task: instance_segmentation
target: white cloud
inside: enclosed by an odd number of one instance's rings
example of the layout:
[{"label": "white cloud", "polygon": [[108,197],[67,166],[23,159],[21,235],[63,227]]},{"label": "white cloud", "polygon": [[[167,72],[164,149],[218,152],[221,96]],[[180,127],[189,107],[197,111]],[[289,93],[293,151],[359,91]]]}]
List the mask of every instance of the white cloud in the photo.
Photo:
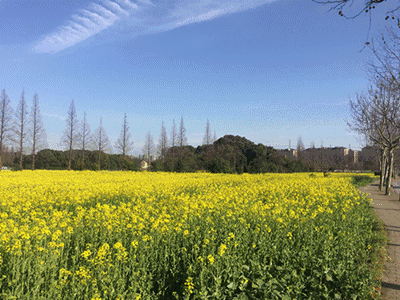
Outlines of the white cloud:
[{"label": "white cloud", "polygon": [[149,0],[138,0],[139,2],[149,5],[153,5],[154,7],[154,4]]},{"label": "white cloud", "polygon": [[104,18],[114,19],[118,18],[116,14],[109,10],[105,8],[105,7],[95,3],[94,2],[91,6],[92,10],[94,10],[100,13],[103,17]]},{"label": "white cloud", "polygon": [[121,36],[115,31],[119,30],[123,31],[125,37],[131,38],[138,35],[161,32],[173,29],[182,26],[198,22],[202,22],[216,18],[225,15],[254,8],[266,4],[274,2],[279,0],[255,0],[249,1],[227,0],[192,0],[188,1],[166,0],[158,0],[153,2],[149,0],[136,0],[136,4],[131,0],[96,0],[77,13],[71,16],[66,25],[61,26],[51,33],[45,36],[33,46],[33,50],[40,53],[54,53],[75,45],[108,28],[110,28],[118,21],[119,25],[113,27],[113,34],[103,35],[104,39],[115,39],[116,36]]},{"label": "white cloud", "polygon": [[125,8],[116,2],[109,0],[103,1],[104,6],[97,3],[92,3],[85,9],[81,10],[79,14],[72,15],[68,25],[61,26],[53,32],[43,37],[34,47],[34,51],[41,53],[54,53],[72,46],[87,39],[105,29],[113,25],[116,21],[121,19],[130,15],[131,8],[136,8],[136,6],[128,0],[120,1]]},{"label": "white cloud", "polygon": [[224,10],[216,9],[217,10],[212,10],[206,13],[201,14],[195,17],[191,17],[183,21],[179,22],[176,23],[177,26],[187,25],[187,24],[209,20],[224,14]]},{"label": "white cloud", "polygon": [[136,4],[131,2],[132,1],[126,0],[115,0],[119,3],[126,6],[130,7],[132,9],[136,9],[136,10],[140,7]]},{"label": "white cloud", "polygon": [[66,119],[66,117],[61,116],[53,114],[51,114],[43,112],[42,115],[45,116],[56,118],[60,120],[65,121]]},{"label": "white cloud", "polygon": [[104,1],[104,5],[108,6],[109,7],[113,10],[120,14],[126,15],[127,16],[129,15],[128,11],[125,10],[121,8],[121,7],[118,3],[110,1],[106,0],[108,1]]}]

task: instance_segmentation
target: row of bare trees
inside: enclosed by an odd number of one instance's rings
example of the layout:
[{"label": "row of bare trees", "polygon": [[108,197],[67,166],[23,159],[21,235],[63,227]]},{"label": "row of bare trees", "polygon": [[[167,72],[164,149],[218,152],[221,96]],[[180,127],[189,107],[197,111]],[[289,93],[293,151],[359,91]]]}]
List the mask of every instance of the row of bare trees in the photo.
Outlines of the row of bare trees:
[{"label": "row of bare trees", "polygon": [[35,170],[35,156],[38,151],[47,147],[47,137],[40,112],[38,95],[35,92],[30,115],[28,112],[28,106],[25,99],[25,94],[23,90],[15,114],[11,106],[11,101],[3,88],[0,98],[0,171],[2,168],[3,155],[6,145],[15,145],[19,151],[19,168],[22,169],[23,159],[23,153],[26,148],[31,149],[32,159],[31,169]]},{"label": "row of bare trees", "polygon": [[[66,121],[66,127],[62,139],[62,144],[67,147],[69,154],[68,170],[70,170],[73,152],[74,148],[79,147],[82,151],[82,165],[84,168],[84,151],[88,148],[98,151],[98,163],[99,169],[101,164],[101,153],[110,148],[109,140],[105,130],[102,124],[102,118],[100,118],[100,125],[94,133],[90,135],[90,127],[86,120],[86,112],[84,112],[84,118],[79,129],[74,103],[72,100],[68,113],[68,117]],[[168,139],[164,122],[162,122],[160,137],[158,147],[156,147],[153,141],[153,137],[150,130],[146,135],[143,149],[143,153],[149,165],[153,157],[158,154],[163,160],[169,147]],[[126,114],[125,115],[120,135],[115,146],[122,154],[123,158],[127,156],[133,149],[132,136],[130,132]],[[175,120],[173,120],[171,139],[171,147],[181,147],[187,145],[186,130],[184,124],[182,115],[179,131],[177,131]],[[210,129],[210,125],[207,119],[206,137]],[[207,142],[212,142],[211,138],[207,137]]]},{"label": "row of bare trees", "polygon": [[[11,102],[4,89],[1,91],[0,106],[0,171],[2,168],[2,163],[3,153],[6,147],[10,145],[14,146],[18,149],[19,155],[19,168],[22,170],[24,154],[27,148],[31,150],[32,156],[32,170],[35,170],[35,155],[37,151],[42,150],[48,147],[46,134],[40,112],[38,95],[34,94],[31,112],[29,116],[24,90],[22,91],[21,98],[15,113],[11,106]],[[85,111],[82,122],[79,122],[76,111],[74,102],[72,99],[66,120],[66,125],[61,138],[61,144],[68,152],[68,170],[71,170],[71,165],[76,148],[82,150],[81,161],[82,168],[85,168],[85,150],[94,150],[98,151],[98,166],[101,167],[101,153],[108,150],[111,151],[111,146],[106,132],[102,124],[102,118],[100,118],[100,125],[92,135]],[[146,134],[145,145],[143,151],[150,164],[151,157],[157,153],[163,160],[169,147],[181,147],[187,145],[186,131],[182,115],[179,129],[178,131],[174,119],[173,122],[170,144],[168,139],[164,122],[162,124],[158,148],[156,148],[150,131]],[[123,159],[130,154],[133,148],[132,136],[130,132],[126,114],[125,113],[120,135],[115,145],[116,149],[121,153]],[[212,139],[209,120],[207,120],[206,131],[204,138],[204,144],[208,145],[216,140],[215,131]]]},{"label": "row of bare trees", "polygon": [[[162,121],[161,130],[159,139],[159,143],[157,147],[155,146],[153,141],[153,137],[150,131],[146,134],[145,143],[143,150],[143,153],[146,159],[149,164],[151,163],[151,158],[157,153],[160,159],[164,161],[166,155],[169,148],[171,148],[172,152],[173,159],[175,155],[175,147],[182,147],[187,145],[186,130],[184,124],[183,117],[182,115],[180,125],[178,130],[174,119],[173,122],[170,139],[168,139],[167,133],[164,121]],[[214,136],[211,136],[211,129],[209,120],[207,119],[206,127],[206,131],[203,140],[203,144],[207,146],[213,143],[216,139],[216,133],[214,130]]]},{"label": "row of bare trees", "polygon": [[[62,144],[67,147],[69,154],[68,170],[71,170],[71,162],[73,158],[74,149],[78,147],[82,150],[82,165],[84,169],[84,153],[87,148],[98,151],[98,166],[101,166],[101,152],[111,149],[108,137],[102,123],[102,118],[100,118],[100,125],[96,131],[92,134],[90,132],[90,127],[86,120],[86,112],[84,112],[84,118],[80,126],[77,119],[74,101],[71,101],[65,128],[62,139]],[[168,139],[165,125],[163,120],[161,127],[161,131],[158,146],[156,147],[153,141],[153,137],[150,130],[146,135],[143,150],[144,157],[150,165],[152,158],[157,154],[163,160],[170,146],[174,153],[174,147],[182,147],[187,145],[186,131],[182,115],[178,131],[174,119],[173,122],[170,144]],[[132,136],[130,132],[126,114],[125,115],[120,135],[115,145],[124,159],[133,149]],[[207,146],[216,140],[216,132],[212,138],[209,120],[207,120],[206,131],[204,138],[204,142]]]},{"label": "row of bare trees", "polygon": [[[374,56],[374,62],[369,64],[369,73],[372,84],[368,91],[358,95],[350,104],[352,119],[349,123],[351,129],[364,136],[369,144],[379,149],[380,155],[380,166],[381,172],[379,188],[381,191],[385,186],[385,194],[390,194],[394,166],[399,164],[395,161],[395,154],[400,145],[400,36],[398,32],[400,25],[400,2],[393,0],[356,0],[352,1],[346,0],[312,0],[312,1],[330,6],[334,10],[338,10],[340,16],[350,19],[356,18],[364,12],[369,14],[370,20],[368,37],[370,32],[372,20],[372,12],[381,4],[390,2],[391,8],[385,12],[385,20],[388,20],[386,31],[380,35],[377,44],[373,39],[366,41],[365,46],[371,50]],[[356,9],[351,10],[354,4]]]},{"label": "row of bare trees", "polygon": [[[94,150],[98,151],[98,169],[100,170],[102,154],[101,153],[111,149],[111,146],[106,132],[102,124],[102,119],[100,116],[100,124],[93,134],[91,134],[91,130],[86,118],[86,111],[84,112],[84,116],[81,123],[78,121],[74,102],[72,99],[68,112],[68,116],[66,120],[66,126],[61,139],[61,144],[68,149],[68,170],[71,170],[71,163],[73,159],[74,149],[78,148],[82,151],[81,160],[82,168],[85,168],[85,150]],[[126,114],[125,113],[121,132],[115,146],[122,154],[123,160],[133,149],[132,137],[130,132]]]},{"label": "row of bare trees", "polygon": [[392,183],[392,179],[394,171],[394,154],[396,149],[400,147],[400,50],[400,37],[392,30],[388,29],[387,33],[383,36],[379,44],[372,44],[371,48],[374,55],[374,62],[369,64],[369,73],[372,83],[369,89],[365,92],[358,95],[355,100],[350,101],[352,120],[349,124],[351,129],[366,137],[366,140],[379,149],[380,153],[380,168],[381,174],[379,188],[381,191],[385,186],[385,194],[389,196]]}]

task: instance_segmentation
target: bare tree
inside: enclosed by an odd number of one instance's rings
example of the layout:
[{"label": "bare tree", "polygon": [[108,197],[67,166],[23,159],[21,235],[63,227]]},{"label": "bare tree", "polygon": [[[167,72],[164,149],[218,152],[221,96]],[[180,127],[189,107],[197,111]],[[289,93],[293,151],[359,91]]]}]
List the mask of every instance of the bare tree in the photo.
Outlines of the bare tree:
[{"label": "bare tree", "polygon": [[171,136],[171,147],[173,147],[177,146],[177,141],[178,139],[176,126],[175,121],[174,119],[173,122]]},{"label": "bare tree", "polygon": [[164,121],[162,121],[161,132],[160,131],[159,146],[159,152],[162,159],[164,160],[168,149],[168,140],[166,130],[164,123]]},{"label": "bare tree", "polygon": [[152,156],[154,155],[155,148],[153,140],[153,135],[152,137],[150,130],[146,135],[145,140],[145,144],[143,149],[143,153],[147,159],[147,162],[150,167],[150,165],[152,160]]},{"label": "bare tree", "polygon": [[171,134],[171,140],[172,154],[172,158],[175,158],[175,147],[176,147],[178,142],[178,138],[176,126],[175,120],[173,120],[173,122]]},{"label": "bare tree", "polygon": [[387,28],[386,34],[382,34],[380,39],[376,44],[373,39],[370,48],[374,55],[374,61],[368,64],[369,68],[369,72],[371,81],[378,85],[386,81],[389,76],[398,85],[400,85],[400,38],[397,30],[393,30],[393,28]]},{"label": "bare tree", "polygon": [[178,137],[178,145],[181,147],[186,145],[187,144],[186,131],[185,126],[184,128],[183,117],[182,115],[181,120],[180,127]]},{"label": "bare tree", "polygon": [[[352,19],[357,17],[363,13],[370,13],[370,17],[373,10],[380,4],[388,0],[350,0],[311,0],[314,2],[321,4],[325,4],[330,6],[332,10],[339,10],[339,15],[348,19]],[[394,4],[391,10],[387,11],[386,14],[387,15],[386,19],[388,19],[389,15],[393,15],[400,7],[398,4]],[[352,15],[348,15],[343,12],[346,9],[348,9],[355,4],[354,12],[355,11]],[[396,2],[392,0],[391,3]]]},{"label": "bare tree", "polygon": [[87,122],[86,117],[87,115],[85,110],[84,112],[84,116],[83,120],[81,124],[81,132],[80,136],[81,140],[82,158],[81,164],[83,169],[85,166],[85,151],[88,147],[92,141],[90,125]]},{"label": "bare tree", "polygon": [[34,170],[35,168],[35,160],[36,152],[45,148],[48,147],[46,131],[45,130],[40,112],[38,94],[37,96],[36,92],[33,98],[33,103],[30,117],[31,127],[30,143],[32,148],[32,164],[31,169]]},{"label": "bare tree", "polygon": [[212,139],[210,125],[209,121],[207,118],[206,129],[205,134],[203,140],[203,144],[207,145],[207,146],[212,143]]},{"label": "bare tree", "polygon": [[20,159],[19,160],[19,169],[22,170],[23,168],[23,160],[24,144],[27,139],[28,135],[27,125],[28,121],[28,110],[24,95],[24,91],[22,91],[21,98],[18,105],[15,115],[15,123],[13,127],[13,135],[12,140],[19,148]]},{"label": "bare tree", "polygon": [[305,150],[305,146],[302,139],[301,135],[299,135],[297,142],[297,147],[296,147],[298,151],[302,151]]},{"label": "bare tree", "polygon": [[98,169],[100,172],[101,168],[101,153],[103,152],[110,147],[108,137],[105,130],[102,125],[102,118],[100,118],[100,125],[96,130],[93,135],[93,140],[95,141],[97,150],[98,152]]},{"label": "bare tree", "polygon": [[10,102],[10,100],[7,95],[5,91],[5,89],[3,89],[1,94],[0,103],[0,171],[2,170],[3,150],[6,141],[10,138],[10,134],[12,127],[12,115],[13,111]]},{"label": "bare tree", "polygon": [[74,101],[72,100],[69,108],[67,120],[66,118],[66,130],[65,128],[64,133],[65,139],[64,137],[63,143],[67,145],[69,151],[68,160],[68,170],[71,170],[72,154],[72,149],[77,146],[78,140],[79,140],[78,123],[76,111],[74,103]]},{"label": "bare tree", "polygon": [[132,151],[133,145],[131,133],[130,134],[126,113],[124,116],[124,120],[121,131],[120,136],[117,141],[116,148],[122,152],[123,157],[125,157],[127,153],[129,153]]},{"label": "bare tree", "polygon": [[[375,90],[370,87],[369,94],[357,96],[356,101],[350,101],[350,105],[352,117],[352,123],[348,123],[351,129],[365,136],[375,144],[381,148],[381,173],[380,190],[382,186],[386,182],[385,194],[389,196],[390,192],[393,164],[393,153],[395,149],[399,147],[400,141],[400,124],[399,120],[400,106],[399,88],[395,81],[388,76],[385,81],[382,80]],[[388,174],[387,178],[384,174]]]},{"label": "bare tree", "polygon": [[297,154],[297,158],[300,159],[302,158],[302,153],[305,149],[304,143],[303,143],[301,135],[299,135],[297,142],[297,148],[296,146]]}]

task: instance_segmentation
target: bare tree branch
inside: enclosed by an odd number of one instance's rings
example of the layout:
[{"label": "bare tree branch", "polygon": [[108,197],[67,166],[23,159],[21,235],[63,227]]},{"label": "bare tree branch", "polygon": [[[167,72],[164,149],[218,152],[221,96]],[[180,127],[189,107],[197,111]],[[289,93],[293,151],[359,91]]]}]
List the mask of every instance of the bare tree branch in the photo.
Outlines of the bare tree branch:
[{"label": "bare tree branch", "polygon": [[203,144],[207,145],[207,146],[212,143],[212,138],[211,134],[210,123],[208,119],[207,120],[206,126],[206,130],[203,140]]},{"label": "bare tree branch", "polygon": [[119,149],[125,158],[126,154],[131,152],[133,147],[133,142],[131,141],[132,137],[129,128],[126,113],[124,116],[124,121],[122,127],[122,128],[119,139],[117,141],[116,148]]},{"label": "bare tree branch", "polygon": [[35,158],[37,150],[42,150],[48,147],[46,131],[45,130],[40,112],[38,94],[37,96],[36,92],[33,98],[33,103],[30,117],[31,125],[31,129],[30,142],[32,149],[32,170],[36,169],[35,168]]},{"label": "bare tree branch", "polygon": [[153,154],[154,156],[155,146],[153,140],[153,135],[152,137],[150,130],[146,135],[144,149],[143,147],[143,152],[144,154],[147,158],[147,162],[149,166],[150,166],[152,159]]},{"label": "bare tree branch", "polygon": [[68,114],[68,116],[66,120],[66,128],[64,131],[65,138],[63,142],[68,146],[69,153],[68,166],[68,170],[71,170],[72,154],[72,149],[77,146],[78,141],[79,137],[79,132],[77,131],[78,123],[75,107],[74,102],[72,99],[69,109]]},{"label": "bare tree branch", "polygon": [[12,140],[19,148],[20,159],[19,164],[19,169],[22,170],[23,168],[23,162],[24,144],[27,139],[28,135],[27,127],[28,119],[28,110],[24,95],[24,91],[22,91],[21,98],[18,105],[15,115],[15,123],[13,127],[13,135]]},{"label": "bare tree branch", "polygon": [[100,118],[100,125],[96,130],[93,135],[93,139],[96,144],[97,149],[98,153],[98,169],[100,172],[101,168],[101,153],[103,152],[110,146],[109,143],[108,137],[105,130],[102,125],[102,118]]},{"label": "bare tree branch", "polygon": [[80,136],[81,140],[82,158],[81,164],[83,170],[85,167],[85,151],[88,147],[93,141],[92,139],[90,126],[87,122],[86,117],[86,111],[84,111],[84,116],[83,120],[81,124],[81,132]]},{"label": "bare tree branch", "polygon": [[5,91],[5,89],[3,89],[1,94],[0,103],[0,170],[2,169],[3,151],[3,145],[4,147],[6,141],[10,138],[10,133],[12,129],[12,117],[13,111],[10,102],[10,100],[7,95]]},{"label": "bare tree branch", "polygon": [[164,160],[168,149],[168,140],[166,130],[164,123],[164,121],[162,121],[162,125],[160,134],[159,143],[159,150],[161,158]]},{"label": "bare tree branch", "polygon": [[179,132],[178,139],[178,145],[181,147],[186,145],[187,144],[186,131],[185,126],[184,128],[183,117],[182,115],[181,120]]}]

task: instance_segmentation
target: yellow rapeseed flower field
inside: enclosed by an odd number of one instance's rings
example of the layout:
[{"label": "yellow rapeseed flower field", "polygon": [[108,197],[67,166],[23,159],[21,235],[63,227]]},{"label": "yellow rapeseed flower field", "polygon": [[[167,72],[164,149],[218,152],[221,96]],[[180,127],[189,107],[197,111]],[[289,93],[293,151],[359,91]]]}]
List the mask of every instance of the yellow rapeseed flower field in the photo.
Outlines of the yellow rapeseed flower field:
[{"label": "yellow rapeseed flower field", "polygon": [[257,175],[197,174],[71,171],[24,171],[20,172],[0,172],[0,299],[293,299],[351,299],[355,294],[365,300],[375,282],[367,272],[363,258],[370,250],[375,220],[368,207],[368,199],[358,193],[351,183],[351,176],[342,174],[325,178],[319,173],[314,179],[307,174],[261,174]]}]

